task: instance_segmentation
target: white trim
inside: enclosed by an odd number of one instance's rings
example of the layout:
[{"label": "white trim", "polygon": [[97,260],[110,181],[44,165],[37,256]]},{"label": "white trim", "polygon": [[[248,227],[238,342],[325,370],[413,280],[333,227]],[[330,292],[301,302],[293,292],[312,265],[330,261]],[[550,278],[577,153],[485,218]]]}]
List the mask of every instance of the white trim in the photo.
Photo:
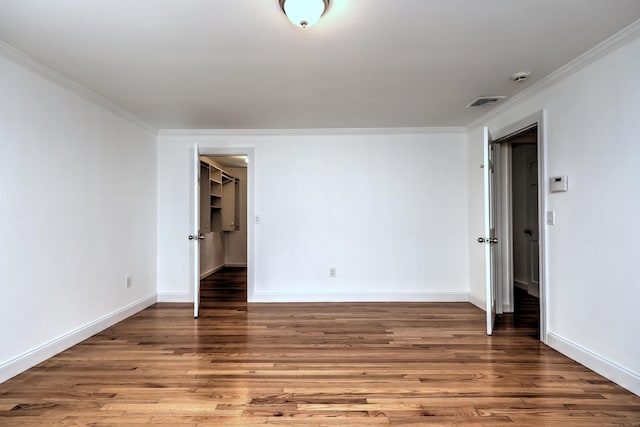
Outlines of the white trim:
[{"label": "white trim", "polygon": [[543,343],[547,343],[547,339],[549,312],[549,305],[547,299],[549,282],[547,268],[548,264],[546,244],[548,240],[547,232],[548,228],[543,220],[548,206],[547,193],[544,183],[546,183],[548,178],[547,173],[547,160],[546,156],[547,148],[547,127],[546,129],[547,115],[545,108],[518,120],[513,122],[494,133],[496,136],[495,140],[499,140],[525,129],[533,126],[537,126],[537,134],[538,140],[537,144],[538,154],[538,195],[539,205],[538,210],[540,232],[539,233],[539,238],[540,281],[539,285],[540,317],[540,339]]},{"label": "white trim", "polygon": [[497,224],[501,225],[495,230],[500,233],[498,237],[499,241],[498,247],[499,257],[501,261],[500,278],[498,290],[500,314],[512,312],[513,302],[513,229],[512,206],[512,149],[511,144],[499,144],[498,152],[500,157],[500,161],[496,163],[499,169],[498,180],[501,189],[496,193],[498,204],[497,214],[499,219]]},{"label": "white trim", "polygon": [[528,282],[523,281],[518,279],[514,279],[514,285],[519,288],[523,290],[528,291]]},{"label": "white trim", "polygon": [[225,263],[215,267],[204,273],[201,273],[200,278],[201,280],[206,278],[207,277],[212,275],[226,267],[234,268],[237,267],[242,267],[246,268],[247,267],[247,263]]},{"label": "white trim", "polygon": [[[209,156],[244,155],[248,157],[247,172],[247,261],[246,265],[247,269],[247,291],[248,301],[252,300],[254,289],[254,224],[253,220],[254,216],[254,186],[255,164],[255,148],[246,146],[242,147],[223,147],[217,146],[215,142],[206,142],[201,143],[195,140],[194,144],[199,144],[199,151],[200,155]],[[194,295],[189,295],[189,300],[184,302],[194,302]],[[189,258],[193,258],[193,254],[190,250]],[[182,300],[168,301],[166,302],[182,302]],[[192,271],[188,277],[192,277]],[[180,295],[175,296],[180,297]]]},{"label": "white trim", "polygon": [[152,294],[88,323],[40,345],[1,364],[0,365],[0,383],[1,383],[15,376],[98,333],[119,322],[135,314],[156,303],[156,295]]},{"label": "white trim", "polygon": [[193,303],[193,296],[188,292],[158,292],[157,297],[157,302],[166,303]]},{"label": "white trim", "polygon": [[634,393],[640,396],[640,374],[633,371],[610,360],[605,357],[595,353],[584,347],[564,337],[553,332],[549,331],[547,334],[547,344],[551,347],[570,358]]},{"label": "white trim", "polygon": [[416,127],[414,128],[337,128],[295,129],[160,129],[157,136],[175,136],[194,137],[194,138],[206,136],[280,136],[329,135],[387,135],[410,134],[425,134],[444,133],[467,134],[467,127]]},{"label": "white trim", "polygon": [[96,105],[141,128],[153,135],[157,137],[157,129],[133,115],[124,109],[84,86],[78,83],[4,42],[0,41],[0,55],[9,60],[35,73],[53,83]]},{"label": "white trim", "polygon": [[468,295],[468,302],[479,308],[484,311],[486,310],[486,306],[485,302],[481,299],[470,293]]},{"label": "white trim", "polygon": [[536,95],[571,76],[593,63],[606,56],[623,46],[635,40],[640,37],[640,21],[639,19],[622,30],[602,42],[586,52],[527,88],[497,106],[478,119],[467,125],[467,129],[481,127],[495,117],[509,110],[519,103]]},{"label": "white trim", "polygon": [[206,272],[200,274],[200,280],[201,280],[219,271],[225,267],[227,265],[225,264],[221,264],[211,269]]},{"label": "white trim", "polygon": [[339,292],[317,293],[286,293],[254,292],[253,299],[249,302],[470,302],[470,295],[465,292],[401,293],[343,293]]}]

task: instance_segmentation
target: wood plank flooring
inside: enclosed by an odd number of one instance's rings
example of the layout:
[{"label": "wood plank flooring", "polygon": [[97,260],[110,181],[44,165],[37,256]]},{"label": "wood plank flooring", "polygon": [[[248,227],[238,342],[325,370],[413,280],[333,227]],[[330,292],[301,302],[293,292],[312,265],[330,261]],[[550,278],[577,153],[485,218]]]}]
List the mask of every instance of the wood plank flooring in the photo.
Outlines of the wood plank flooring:
[{"label": "wood plank flooring", "polygon": [[554,351],[532,338],[530,328],[518,329],[514,319],[506,319],[492,338],[484,334],[484,312],[467,303],[370,303],[250,304],[234,301],[206,301],[200,319],[191,318],[192,304],[157,304],[0,385],[0,426],[133,426],[156,425],[185,426],[242,426],[267,425],[296,426],[463,425],[484,426],[640,426],[640,398]]},{"label": "wood plank flooring", "polygon": [[201,280],[201,304],[205,307],[216,307],[217,303],[234,302],[247,302],[247,269],[239,267],[226,267],[213,274]]}]

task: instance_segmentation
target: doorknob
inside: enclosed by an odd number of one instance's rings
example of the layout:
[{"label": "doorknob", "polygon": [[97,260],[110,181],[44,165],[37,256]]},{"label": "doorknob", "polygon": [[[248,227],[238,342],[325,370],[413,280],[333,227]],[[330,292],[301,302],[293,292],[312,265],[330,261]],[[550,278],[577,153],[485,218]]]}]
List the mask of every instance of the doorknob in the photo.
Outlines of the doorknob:
[{"label": "doorknob", "polygon": [[480,237],[476,240],[480,243],[496,244],[498,243],[498,239],[495,237],[483,238],[485,237]]},{"label": "doorknob", "polygon": [[524,234],[526,234],[530,236],[532,235],[532,231],[528,229],[526,229],[522,232],[524,232]]},{"label": "doorknob", "polygon": [[189,235],[188,238],[190,240],[195,240],[199,241],[200,240],[204,240],[205,238],[206,237],[202,234],[197,235],[199,236],[193,235]]}]

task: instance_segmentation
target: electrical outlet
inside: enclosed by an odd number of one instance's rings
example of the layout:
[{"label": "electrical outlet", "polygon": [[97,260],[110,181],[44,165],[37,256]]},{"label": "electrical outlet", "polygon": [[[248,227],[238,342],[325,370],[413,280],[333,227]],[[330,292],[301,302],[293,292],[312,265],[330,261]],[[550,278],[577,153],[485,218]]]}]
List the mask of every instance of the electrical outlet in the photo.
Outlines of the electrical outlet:
[{"label": "electrical outlet", "polygon": [[255,224],[261,224],[262,220],[261,222],[261,216],[259,215],[255,215]]},{"label": "electrical outlet", "polygon": [[335,278],[337,272],[335,267],[330,267],[329,270],[329,277],[331,278]]},{"label": "electrical outlet", "polygon": [[130,288],[134,285],[133,284],[131,276],[127,275],[126,277],[125,275],[125,286],[126,288]]}]

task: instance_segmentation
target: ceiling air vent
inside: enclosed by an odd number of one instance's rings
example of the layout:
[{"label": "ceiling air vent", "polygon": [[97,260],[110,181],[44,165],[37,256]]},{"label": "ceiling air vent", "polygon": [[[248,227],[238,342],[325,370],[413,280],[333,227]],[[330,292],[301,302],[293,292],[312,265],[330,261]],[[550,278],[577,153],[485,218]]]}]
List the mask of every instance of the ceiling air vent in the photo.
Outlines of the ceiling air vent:
[{"label": "ceiling air vent", "polygon": [[502,99],[506,97],[504,96],[482,96],[477,98],[464,108],[478,107],[487,105],[491,105],[496,103]]}]

